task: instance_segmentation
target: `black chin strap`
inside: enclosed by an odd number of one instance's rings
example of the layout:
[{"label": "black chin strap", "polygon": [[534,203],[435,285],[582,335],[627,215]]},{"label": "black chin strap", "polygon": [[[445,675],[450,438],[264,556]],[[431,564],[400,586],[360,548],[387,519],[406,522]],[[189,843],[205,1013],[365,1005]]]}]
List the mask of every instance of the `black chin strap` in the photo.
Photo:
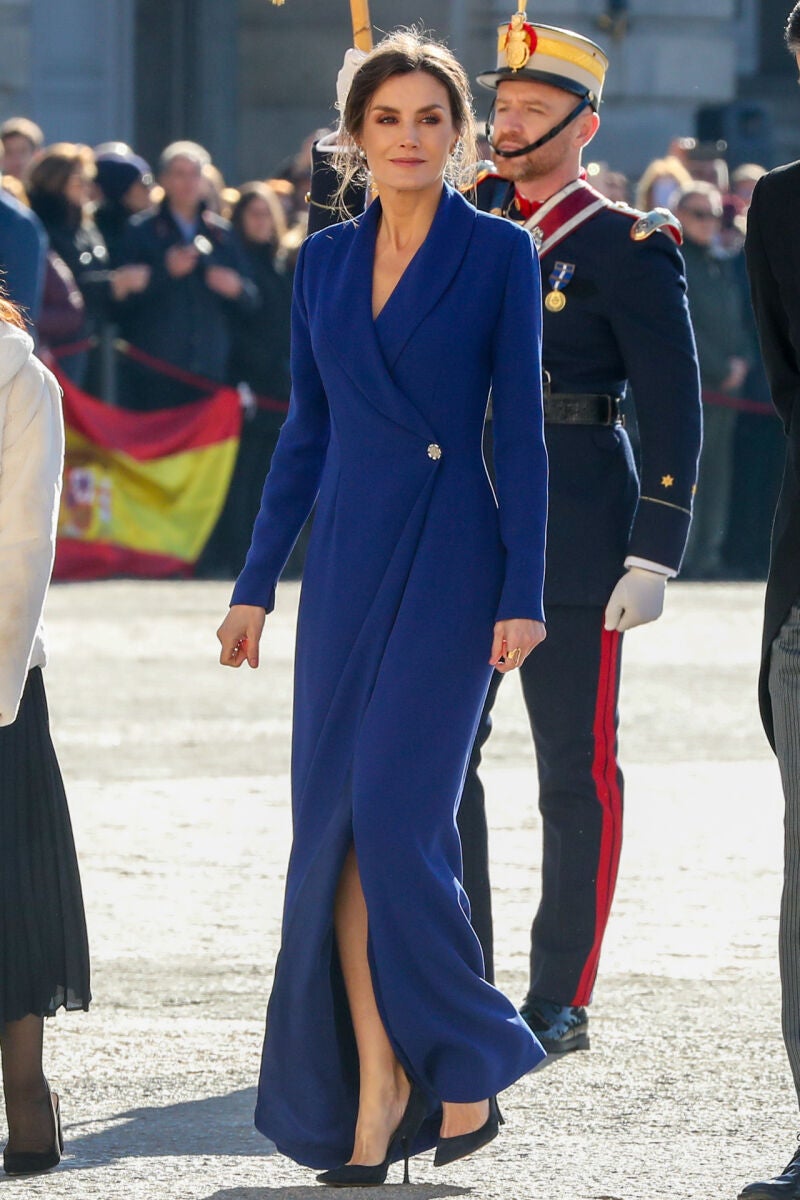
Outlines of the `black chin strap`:
[{"label": "black chin strap", "polygon": [[521,148],[513,150],[501,150],[496,147],[493,140],[493,120],[497,98],[493,101],[486,123],[486,136],[493,153],[503,158],[515,158],[529,154],[546,144],[556,137],[592,103],[587,95],[578,104],[563,120],[547,133],[534,142]]}]

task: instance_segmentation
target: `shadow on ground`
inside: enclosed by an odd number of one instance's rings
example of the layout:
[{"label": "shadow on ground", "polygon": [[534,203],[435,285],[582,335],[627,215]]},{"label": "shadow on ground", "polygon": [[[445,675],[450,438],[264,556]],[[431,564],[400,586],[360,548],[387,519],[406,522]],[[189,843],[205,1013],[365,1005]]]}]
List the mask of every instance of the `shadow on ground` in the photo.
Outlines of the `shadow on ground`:
[{"label": "shadow on ground", "polygon": [[[321,1192],[320,1186],[307,1186],[246,1187],[218,1190],[204,1200],[320,1200]],[[443,1200],[448,1197],[470,1196],[471,1189],[446,1185],[408,1184],[389,1184],[384,1187],[369,1188],[370,1200],[384,1200],[401,1195],[412,1200]],[[351,1194],[355,1191],[362,1195],[364,1189],[339,1189],[339,1194]]]},{"label": "shadow on ground", "polygon": [[[274,1146],[253,1129],[253,1114],[256,1096],[254,1087],[224,1095],[159,1107],[141,1107],[122,1112],[102,1122],[102,1128],[94,1128],[95,1122],[68,1122],[65,1127],[66,1156],[61,1171],[80,1171],[129,1158],[194,1157],[206,1159],[216,1157],[268,1157],[276,1153]],[[216,1191],[204,1200],[320,1200],[321,1190],[309,1172],[309,1185],[241,1186]],[[372,1200],[397,1200],[399,1187],[409,1200],[443,1200],[470,1195],[471,1189],[457,1186],[414,1183],[407,1185],[390,1184],[369,1190]],[[352,1189],[344,1189],[340,1193],[351,1194]]]},{"label": "shadow on ground", "polygon": [[99,1122],[67,1121],[65,1126],[66,1160],[63,1164],[64,1170],[78,1170],[122,1158],[195,1157],[259,1157],[275,1153],[274,1147],[253,1129],[253,1116],[256,1094],[254,1087],[224,1095],[159,1107],[142,1107],[119,1113],[102,1123],[102,1129],[93,1129]]}]

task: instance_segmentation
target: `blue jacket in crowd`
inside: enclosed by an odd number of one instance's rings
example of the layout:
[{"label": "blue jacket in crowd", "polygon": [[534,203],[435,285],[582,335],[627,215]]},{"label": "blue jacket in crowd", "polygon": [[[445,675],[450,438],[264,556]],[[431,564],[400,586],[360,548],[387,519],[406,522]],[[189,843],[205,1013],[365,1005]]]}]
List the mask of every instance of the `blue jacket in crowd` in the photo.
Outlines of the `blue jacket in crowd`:
[{"label": "blue jacket in crowd", "polygon": [[41,224],[37,217],[7,193],[0,189],[0,268],[3,274],[3,282],[11,300],[23,307],[31,323],[38,318],[41,303],[47,245],[47,239]]}]

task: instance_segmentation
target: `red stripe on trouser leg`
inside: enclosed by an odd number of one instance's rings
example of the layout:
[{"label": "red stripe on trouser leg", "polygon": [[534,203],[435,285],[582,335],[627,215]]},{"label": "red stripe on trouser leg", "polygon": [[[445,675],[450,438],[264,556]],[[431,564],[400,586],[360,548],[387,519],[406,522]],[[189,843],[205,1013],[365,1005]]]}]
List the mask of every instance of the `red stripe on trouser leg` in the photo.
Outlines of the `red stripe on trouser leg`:
[{"label": "red stripe on trouser leg", "polygon": [[601,947],[614,893],[621,847],[622,819],[622,800],[618,780],[615,720],[620,633],[603,629],[601,635],[601,650],[597,697],[593,728],[594,754],[592,773],[598,802],[602,811],[602,825],[596,877],[595,930],[593,943],[582,972],[572,1005],[584,1005],[590,1001],[597,972]]}]

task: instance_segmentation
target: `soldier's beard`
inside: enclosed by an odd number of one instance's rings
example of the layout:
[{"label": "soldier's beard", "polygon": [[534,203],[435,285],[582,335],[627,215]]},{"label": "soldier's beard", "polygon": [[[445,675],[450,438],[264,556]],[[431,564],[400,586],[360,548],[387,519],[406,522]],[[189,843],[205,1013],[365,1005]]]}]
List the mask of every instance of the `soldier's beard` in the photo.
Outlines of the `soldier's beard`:
[{"label": "soldier's beard", "polygon": [[531,182],[547,177],[563,166],[566,155],[556,139],[549,145],[543,147],[529,155],[515,158],[505,158],[499,155],[494,160],[497,173],[500,177],[511,182],[520,183]]},{"label": "soldier's beard", "polygon": [[494,159],[497,173],[501,178],[515,182],[526,182],[539,178],[541,174],[537,166],[531,159],[522,157],[514,159],[509,159],[498,156]]}]

